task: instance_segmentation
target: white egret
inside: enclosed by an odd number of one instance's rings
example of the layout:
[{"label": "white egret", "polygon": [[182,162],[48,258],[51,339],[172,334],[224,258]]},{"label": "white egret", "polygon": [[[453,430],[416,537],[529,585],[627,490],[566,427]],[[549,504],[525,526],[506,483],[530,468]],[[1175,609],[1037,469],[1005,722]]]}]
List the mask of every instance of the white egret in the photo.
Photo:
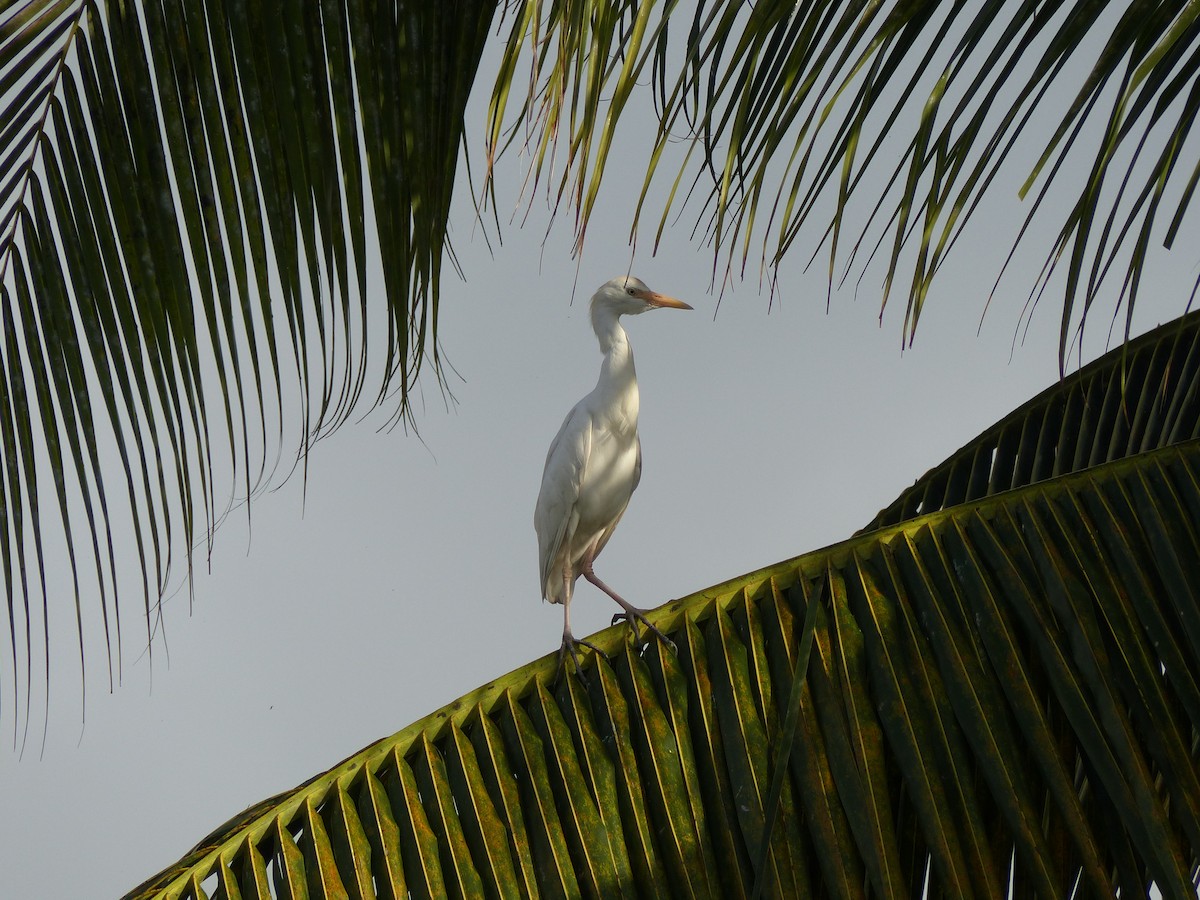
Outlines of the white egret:
[{"label": "white egret", "polygon": [[645,618],[643,611],[628,603],[595,575],[592,564],[615,530],[641,477],[641,448],[638,433],[639,394],[632,350],[619,320],[622,315],[634,315],[658,308],[692,309],[687,303],[654,292],[637,278],[622,276],[603,284],[591,299],[589,315],[604,357],[596,387],[570,410],[549,448],[534,517],[539,546],[540,577],[544,600],[564,605],[563,641],[560,651],[560,667],[569,651],[578,671],[577,643],[598,649],[588,642],[576,639],[571,631],[569,609],[574,584],[580,575],[614,599],[625,610],[612,620],[626,619],[636,634],[639,621],[669,645],[669,640]]}]

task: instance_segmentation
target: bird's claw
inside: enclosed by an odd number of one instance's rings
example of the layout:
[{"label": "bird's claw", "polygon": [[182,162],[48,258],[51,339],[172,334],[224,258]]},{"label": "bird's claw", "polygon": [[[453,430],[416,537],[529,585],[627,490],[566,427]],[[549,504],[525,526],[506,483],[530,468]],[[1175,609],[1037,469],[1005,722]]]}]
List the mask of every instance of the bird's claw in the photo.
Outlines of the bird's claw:
[{"label": "bird's claw", "polygon": [[627,622],[632,630],[636,644],[642,644],[642,637],[638,628],[638,622],[645,626],[647,630],[653,633],[673,653],[677,654],[677,648],[673,641],[647,619],[645,615],[635,610],[629,610],[625,612],[614,614],[610,624],[615,625],[622,621]]},{"label": "bird's claw", "polygon": [[568,653],[574,665],[576,673],[582,680],[583,676],[581,663],[577,649],[578,644],[587,647],[608,660],[608,655],[596,645],[587,640],[575,638],[571,635],[565,634],[559,653],[558,673],[556,679],[560,679],[565,674],[566,666],[566,660]]}]

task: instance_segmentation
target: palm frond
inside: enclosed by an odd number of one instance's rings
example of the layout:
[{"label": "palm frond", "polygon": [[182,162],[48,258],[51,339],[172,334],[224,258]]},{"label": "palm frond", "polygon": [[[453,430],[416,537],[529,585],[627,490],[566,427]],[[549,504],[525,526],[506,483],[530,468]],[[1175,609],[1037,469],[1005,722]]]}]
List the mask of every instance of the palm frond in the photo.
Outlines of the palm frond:
[{"label": "palm frond", "polygon": [[862,531],[889,526],[910,518],[1172,444],[1200,438],[1200,313],[1193,313],[1126,344],[1121,351],[1107,355],[1051,386],[921,476],[915,483],[878,514]]},{"label": "palm frond", "polygon": [[[109,643],[108,671],[120,670],[117,557],[136,548],[148,641],[169,571],[192,564],[192,548],[229,509],[231,492],[247,498],[271,477],[270,459],[304,453],[311,438],[342,423],[365,390],[376,402],[394,395],[399,416],[423,361],[432,356],[450,195],[462,137],[463,112],[494,8],[487,2],[366,6],[353,2],[101,4],[92,0],[32,0],[0,11],[0,303],[5,338],[0,351],[0,562],[8,609],[13,685],[32,678],[40,594],[45,608],[47,554],[67,552],[79,607],[97,582]],[[377,255],[384,289],[368,310],[368,264]],[[48,549],[55,523],[63,541]]]},{"label": "palm frond", "polygon": [[[1016,249],[1033,218],[1066,210],[1031,294],[1038,297],[1063,265],[1061,353],[1065,359],[1078,313],[1086,314],[1117,270],[1116,304],[1132,311],[1153,241],[1172,247],[1200,176],[1193,126],[1200,97],[1200,14],[1193,3],[1119,2],[856,3],[725,0],[686,8],[676,3],[520,4],[509,34],[508,51],[493,92],[489,132],[494,155],[511,144],[523,125],[536,186],[544,178],[555,209],[565,200],[574,206],[580,245],[600,193],[612,142],[634,89],[652,84],[659,123],[631,237],[651,195],[667,197],[657,225],[658,237],[690,198],[698,202],[697,228],[726,261],[713,275],[722,282],[756,267],[762,276],[802,245],[805,261],[827,251],[829,287],[881,258],[884,305],[895,288],[906,295],[905,339],[911,340],[932,280],[979,206],[995,209],[997,177],[1010,170],[1033,197],[1025,226],[1010,237]],[[657,186],[660,166],[675,166],[674,143],[689,149],[668,187]],[[531,59],[527,88],[522,88],[521,50]],[[1031,139],[1031,123],[1056,123]],[[560,141],[567,147],[552,173]],[[1032,150],[1035,164],[1016,161]]]},{"label": "palm frond", "polygon": [[[251,808],[218,829],[175,865],[132,892],[129,897],[267,896],[288,886],[339,895],[370,884],[385,897],[447,893],[747,896],[758,879],[776,896],[1006,896],[1145,896],[1152,882],[1168,898],[1194,897],[1200,853],[1200,678],[1200,458],[1192,352],[1198,323],[1191,317],[1109,356],[993,428],[972,446],[987,448],[1023,420],[1058,438],[1062,467],[979,494],[946,493],[922,516],[905,502],[901,521],[666,604],[650,616],[679,648],[638,650],[619,627],[592,637],[602,651],[581,674],[555,682],[556,654],[538,660],[368,748],[298,788]],[[1134,389],[1136,428],[1112,414],[1081,427],[1080,405],[1063,402],[1083,385],[1111,399],[1122,371]],[[1126,447],[1084,458],[1061,436],[1079,431],[1078,446]],[[811,613],[811,654],[800,646]]]},{"label": "palm frond", "polygon": [[796,739],[768,858],[767,887],[778,896],[894,894],[1003,895],[1012,880],[1018,896],[1102,895],[1142,896],[1151,880],[1169,897],[1194,896],[1191,874],[1200,858],[1200,793],[1193,736],[1200,723],[1200,556],[1194,523],[1200,504],[1200,442],[1191,441],[918,518],[760,571],[664,606],[653,615],[680,650],[637,652],[618,628],[595,637],[609,657],[555,685],[555,656],[541,659],[366,749],[301,787],[246,811],[130,897],[235,896],[269,896],[257,888],[291,881],[334,896],[373,883],[382,895],[455,893],[744,896],[748,893],[799,631],[817,581],[824,584]]}]

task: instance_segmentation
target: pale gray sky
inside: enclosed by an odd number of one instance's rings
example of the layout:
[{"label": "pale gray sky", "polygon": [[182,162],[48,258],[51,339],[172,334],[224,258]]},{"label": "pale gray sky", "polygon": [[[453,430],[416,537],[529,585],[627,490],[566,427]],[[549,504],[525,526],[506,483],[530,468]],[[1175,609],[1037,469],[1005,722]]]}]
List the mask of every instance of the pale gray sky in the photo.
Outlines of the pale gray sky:
[{"label": "pale gray sky", "polygon": [[[299,478],[254,500],[252,542],[237,515],[218,533],[211,575],[198,570],[190,616],[186,590],[167,602],[169,660],[157,644],[152,671],[127,624],[124,685],[109,695],[97,643],[92,650],[86,727],[80,732],[73,610],[62,608],[52,637],[52,697],[46,753],[39,759],[40,732],[23,755],[0,751],[0,860],[6,897],[99,897],[119,895],[179,857],[219,823],[266,796],[286,789],[485,682],[558,648],[562,611],[539,600],[532,515],[546,449],[567,409],[595,383],[600,357],[587,318],[587,299],[598,284],[629,269],[654,288],[692,302],[696,312],[659,311],[627,322],[642,390],[643,481],[596,571],[633,602],[650,607],[751,570],[847,537],[924,471],[1056,378],[1057,296],[1051,293],[1023,346],[1012,347],[1018,316],[1042,258],[1029,252],[1006,279],[977,338],[982,306],[1022,214],[1012,189],[994,198],[998,212],[979,218],[937,283],[913,349],[900,354],[901,296],[878,325],[880,270],[835,297],[827,316],[822,272],[801,273],[808,254],[794,253],[772,306],[754,283],[737,284],[719,305],[708,290],[711,255],[688,240],[693,219],[685,215],[653,258],[646,239],[630,267],[622,175],[641,170],[643,140],[621,143],[581,264],[570,258],[570,216],[562,217],[543,246],[543,203],[523,230],[510,226],[490,256],[461,195],[452,235],[466,280],[446,279],[440,327],[456,402],[447,412],[431,378],[416,414],[422,438],[376,431],[384,414],[344,428],[312,452],[304,508]],[[1196,260],[1175,252],[1144,285],[1138,332],[1184,311]],[[606,626],[616,606],[583,583],[572,608],[576,634]],[[1093,323],[1089,359],[1101,351],[1108,318]],[[484,96],[472,108],[473,147],[479,149]],[[514,155],[500,169],[515,186],[524,172]],[[1058,223],[1047,220],[1028,245],[1035,248]],[[503,184],[501,202],[516,203],[515,189]],[[1196,247],[1195,228],[1177,246]]]}]

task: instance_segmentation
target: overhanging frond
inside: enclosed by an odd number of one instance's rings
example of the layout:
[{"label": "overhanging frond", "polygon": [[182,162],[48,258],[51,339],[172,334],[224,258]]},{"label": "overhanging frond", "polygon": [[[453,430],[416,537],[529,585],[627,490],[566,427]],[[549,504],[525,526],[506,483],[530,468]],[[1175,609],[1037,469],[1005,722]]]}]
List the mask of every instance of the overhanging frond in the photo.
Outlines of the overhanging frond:
[{"label": "overhanging frond", "polygon": [[[471,0],[431,4],[168,2],[144,4],[33,0],[0,11],[0,300],[4,337],[0,352],[0,571],[8,607],[13,683],[28,683],[38,651],[31,638],[45,602],[47,557],[69,560],[82,617],[98,583],[109,644],[109,673],[120,668],[119,570],[140,562],[147,641],[155,628],[156,605],[172,564],[191,570],[192,548],[228,510],[231,496],[248,497],[271,477],[271,460],[303,453],[312,437],[342,423],[365,390],[375,402],[394,396],[399,416],[422,363],[432,356],[450,194],[462,139],[463,113],[494,6]],[[378,256],[383,287],[368,289],[368,259]]]},{"label": "overhanging frond", "polygon": [[[1194,124],[1200,96],[1200,12],[1194,3],[1117,0],[1106,2],[855,3],[727,0],[700,4],[611,2],[545,4],[532,1],[515,6],[506,58],[493,93],[489,131],[494,155],[525,133],[536,184],[544,180],[553,205],[573,204],[580,243],[597,202],[615,135],[634,90],[652,85],[659,124],[636,217],[652,195],[667,197],[656,229],[660,235],[688,198],[698,199],[697,227],[727,261],[717,280],[777,266],[786,255],[801,252],[804,263],[827,251],[830,287],[877,257],[884,263],[883,304],[895,288],[906,296],[905,338],[911,339],[933,279],[972,215],[1001,201],[991,190],[1004,170],[1031,196],[1028,217],[1048,217],[1059,230],[1031,293],[1037,296],[1059,266],[1065,270],[1060,351],[1065,359],[1078,313],[1087,311],[1114,277],[1113,295],[1131,311],[1152,243],[1173,246],[1200,175]],[[531,61],[528,77],[519,65],[523,49]],[[688,149],[679,165],[672,144]],[[988,238],[1020,242],[1020,233]],[[1036,163],[1015,161],[1031,151]]]}]

